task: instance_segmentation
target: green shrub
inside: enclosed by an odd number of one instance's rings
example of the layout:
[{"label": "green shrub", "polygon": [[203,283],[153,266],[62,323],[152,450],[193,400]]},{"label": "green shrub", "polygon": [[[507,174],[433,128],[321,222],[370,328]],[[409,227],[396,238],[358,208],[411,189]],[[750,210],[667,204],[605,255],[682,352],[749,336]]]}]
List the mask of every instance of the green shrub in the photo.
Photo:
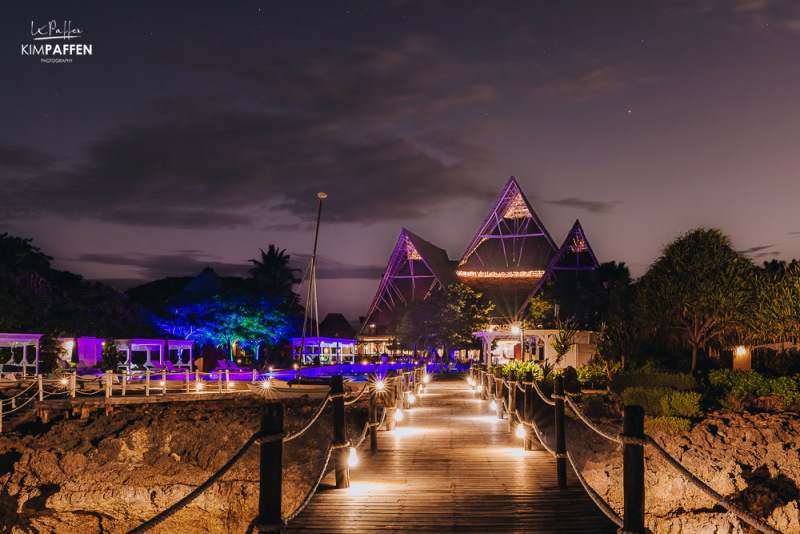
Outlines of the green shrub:
[{"label": "green shrub", "polygon": [[619,372],[613,379],[610,384],[610,388],[615,392],[620,394],[625,390],[632,387],[666,387],[683,391],[694,390],[697,384],[695,379],[690,375],[682,373],[660,373],[649,371],[638,371],[636,372]]},{"label": "green shrub", "polygon": [[608,382],[608,377],[606,364],[602,362],[596,362],[587,364],[577,369],[577,377],[584,389],[593,389],[604,388]]},{"label": "green shrub", "polygon": [[531,371],[534,379],[536,380],[540,380],[545,376],[540,366],[534,362],[529,361],[525,362],[517,360],[512,360],[503,367],[503,374],[504,378],[508,379],[510,371],[515,370],[518,382],[524,380],[524,375],[526,371]]},{"label": "green shrub", "polygon": [[681,417],[669,417],[665,416],[652,419],[645,422],[645,431],[649,433],[661,432],[664,433],[681,432],[691,430],[691,420]]},{"label": "green shrub", "polygon": [[108,370],[115,371],[119,364],[118,355],[118,347],[117,342],[113,339],[108,339],[103,344],[101,361],[99,366],[103,371]]},{"label": "green shrub", "polygon": [[770,378],[754,371],[748,371],[725,369],[710,371],[708,376],[710,385],[722,391],[726,395],[751,396],[758,397],[777,396],[787,405],[800,399],[800,378],[786,376],[775,378]]},{"label": "green shrub", "polygon": [[580,408],[584,414],[591,418],[598,418],[604,415],[604,402],[603,395],[592,393],[594,394],[584,394],[581,399]]},{"label": "green shrub", "polygon": [[622,393],[622,397],[624,405],[639,405],[644,408],[645,414],[653,416],[658,416],[662,415],[661,399],[666,396],[671,394],[673,390],[665,387],[642,387],[638,386],[625,389]]},{"label": "green shrub", "polygon": [[674,417],[693,418],[702,417],[703,413],[700,408],[701,395],[696,392],[691,392],[675,391],[661,398],[661,405],[663,417]]},{"label": "green shrub", "polygon": [[734,413],[740,413],[744,412],[747,406],[747,403],[744,396],[738,393],[732,393],[727,395],[719,401],[722,407],[727,410]]},{"label": "green shrub", "polygon": [[581,386],[575,368],[568,366],[562,370],[563,387],[566,393],[579,394],[581,390]]}]

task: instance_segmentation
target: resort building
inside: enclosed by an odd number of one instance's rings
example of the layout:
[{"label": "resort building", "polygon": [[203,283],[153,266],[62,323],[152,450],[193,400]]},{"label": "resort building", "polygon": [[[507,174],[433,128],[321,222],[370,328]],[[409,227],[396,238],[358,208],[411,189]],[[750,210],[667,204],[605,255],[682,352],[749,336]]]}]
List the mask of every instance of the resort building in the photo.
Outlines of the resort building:
[{"label": "resort building", "polygon": [[[520,327],[526,317],[529,303],[545,282],[582,271],[594,269],[598,263],[583,229],[577,220],[559,247],[535,212],[515,179],[511,176],[482,224],[459,260],[450,260],[447,252],[406,229],[402,229],[375,296],[357,335],[360,355],[386,352],[391,343],[389,328],[397,309],[404,304],[424,299],[435,288],[461,282],[485,296],[495,305],[490,330],[475,335],[484,341],[483,357],[489,362],[492,357],[504,359],[525,355],[525,359],[544,359],[549,357],[547,340],[553,331],[525,330],[520,333]],[[591,333],[585,332],[578,336],[580,341],[573,359],[580,361],[592,342]]]}]

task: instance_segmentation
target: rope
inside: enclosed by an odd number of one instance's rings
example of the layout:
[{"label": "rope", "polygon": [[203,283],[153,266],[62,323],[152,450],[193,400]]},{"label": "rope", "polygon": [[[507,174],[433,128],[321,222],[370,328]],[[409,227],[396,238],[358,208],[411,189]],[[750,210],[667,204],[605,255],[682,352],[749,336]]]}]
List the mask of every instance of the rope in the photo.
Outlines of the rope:
[{"label": "rope", "polygon": [[524,393],[525,391],[525,389],[521,382],[516,382],[516,385],[518,389]]},{"label": "rope", "polygon": [[323,401],[310,419],[307,424],[300,429],[286,436],[283,441],[285,442],[290,441],[298,437],[304,433],[307,429],[311,427],[321,414],[329,399],[330,399],[330,394],[323,399]]},{"label": "rope", "polygon": [[669,454],[651,437],[647,435],[647,442],[663,459],[699,490],[718,504],[724,507],[743,521],[762,532],[769,534],[782,534],[778,531],[729,501],[723,497],[699,479],[685,468]]},{"label": "rope", "polygon": [[553,406],[555,405],[555,401],[551,400],[544,395],[535,379],[532,383],[533,388],[534,388],[542,400],[547,404]]},{"label": "rope", "polygon": [[29,403],[33,400],[37,398],[37,395],[34,395],[27,400],[22,404],[12,409],[7,411],[3,410],[3,416],[14,412],[20,409]]},{"label": "rope", "polygon": [[165,521],[183,508],[207,489],[229,471],[232,466],[243,456],[256,441],[260,437],[260,433],[254,433],[235,455],[231,457],[226,464],[221,467],[217,472],[179,501],[146,522],[128,532],[128,534],[139,534],[147,531]]},{"label": "rope", "polygon": [[[623,527],[624,523],[623,521],[610,507],[593,489],[586,481],[577,467],[574,459],[571,453],[567,451],[566,455],[576,476],[589,496],[605,515],[618,526]],[[618,534],[625,531],[623,531],[621,527]]]},{"label": "rope", "polygon": [[[570,407],[589,428],[599,435],[613,442],[620,443],[624,442],[621,438],[629,438],[629,437],[616,434],[609,434],[598,427],[586,417],[578,407],[571,397],[566,396],[566,400]],[[634,443],[638,445],[642,443]],[[626,442],[630,443],[632,442],[628,441]]]},{"label": "rope", "polygon": [[1,402],[9,401],[18,397],[22,395],[35,386],[39,382],[33,381],[29,386],[19,393],[11,397],[9,397],[0,401]]},{"label": "rope", "polygon": [[367,389],[370,382],[366,382],[359,393],[354,399],[347,401],[344,402],[345,405],[348,406],[353,404],[358,401]]}]

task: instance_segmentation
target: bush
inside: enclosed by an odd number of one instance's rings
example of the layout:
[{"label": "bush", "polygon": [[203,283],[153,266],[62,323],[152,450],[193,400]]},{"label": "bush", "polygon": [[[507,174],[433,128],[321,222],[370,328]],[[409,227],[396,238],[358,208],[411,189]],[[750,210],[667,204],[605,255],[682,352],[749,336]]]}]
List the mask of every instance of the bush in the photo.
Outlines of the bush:
[{"label": "bush", "polygon": [[697,385],[696,380],[690,375],[682,373],[660,373],[649,371],[639,372],[619,372],[613,379],[610,384],[610,388],[616,393],[620,394],[625,390],[632,387],[648,387],[652,388],[665,387],[683,391],[693,390]]},{"label": "bush", "polygon": [[724,397],[725,398],[720,399],[720,403],[723,408],[731,412],[736,413],[740,413],[744,412],[747,406],[747,403],[743,395],[736,393],[731,393]]},{"label": "bush", "polygon": [[698,418],[704,415],[700,408],[701,395],[696,392],[688,392],[676,391],[661,398],[662,416],[669,417]]},{"label": "bush", "polygon": [[657,417],[645,422],[645,431],[649,433],[660,432],[664,433],[681,432],[691,430],[691,420],[681,417],[665,417]]},{"label": "bush", "polygon": [[579,382],[576,370],[570,366],[563,369],[562,374],[563,383],[564,391],[567,393],[578,394],[581,390],[580,382]]},{"label": "bush", "polygon": [[531,371],[533,376],[534,380],[540,380],[545,377],[543,371],[539,365],[534,362],[529,361],[525,362],[517,360],[512,360],[503,367],[503,378],[508,379],[510,371],[515,370],[518,382],[524,380],[524,375],[526,371]]},{"label": "bush", "polygon": [[596,362],[587,364],[577,369],[577,376],[583,388],[590,389],[604,388],[608,382],[608,377],[606,364],[602,362]]},{"label": "bush", "polygon": [[639,405],[644,408],[645,414],[653,416],[662,416],[661,398],[671,394],[673,390],[665,387],[636,387],[626,388],[622,393],[622,397],[624,405]]},{"label": "bush", "polygon": [[102,352],[102,357],[99,366],[104,371],[108,370],[115,371],[119,364],[118,357],[118,346],[116,341],[112,339],[108,339],[103,343]]},{"label": "bush", "polygon": [[721,390],[724,395],[752,396],[756,397],[777,396],[787,405],[800,399],[800,378],[786,376],[775,378],[769,378],[755,371],[748,371],[725,369],[710,371],[708,376],[710,385]]},{"label": "bush", "polygon": [[605,412],[604,409],[604,402],[603,395],[592,393],[594,394],[586,394],[582,396],[580,407],[582,412],[587,416],[591,418],[598,418],[603,416]]}]

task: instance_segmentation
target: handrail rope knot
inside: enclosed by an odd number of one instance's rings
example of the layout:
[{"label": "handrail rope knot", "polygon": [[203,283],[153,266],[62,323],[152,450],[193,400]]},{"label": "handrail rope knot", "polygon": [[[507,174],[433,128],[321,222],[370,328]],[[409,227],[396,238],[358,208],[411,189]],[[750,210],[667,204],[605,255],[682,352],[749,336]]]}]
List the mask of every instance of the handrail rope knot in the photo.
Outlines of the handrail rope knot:
[{"label": "handrail rope knot", "polygon": [[334,450],[344,448],[348,448],[352,446],[351,441],[347,440],[345,443],[337,445],[338,444],[331,444],[331,449]]},{"label": "handrail rope knot", "polygon": [[288,434],[285,430],[274,434],[266,435],[262,435],[256,439],[255,443],[260,445],[270,443],[277,441],[284,441]]},{"label": "handrail rope knot", "polygon": [[330,393],[328,396],[328,398],[332,399],[336,398],[345,397],[350,393],[346,391],[345,392],[337,393]]}]

